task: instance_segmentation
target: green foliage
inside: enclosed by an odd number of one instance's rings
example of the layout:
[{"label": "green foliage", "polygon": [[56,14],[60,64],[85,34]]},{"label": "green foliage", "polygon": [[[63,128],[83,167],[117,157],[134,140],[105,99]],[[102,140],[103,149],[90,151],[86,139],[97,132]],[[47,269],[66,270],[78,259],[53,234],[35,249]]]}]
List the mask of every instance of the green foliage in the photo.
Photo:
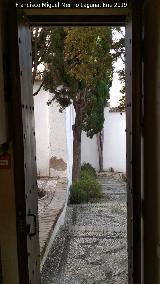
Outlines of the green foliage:
[{"label": "green foliage", "polygon": [[124,67],[121,69],[117,71],[119,78],[119,79],[121,82],[122,87],[121,88],[122,97],[119,101],[119,106],[118,106],[120,111],[125,111],[125,90],[126,92],[125,83],[125,36],[121,28],[117,27],[112,31],[117,31],[121,37],[118,40],[114,41],[113,45],[114,55],[114,60],[121,58],[122,62],[124,63]]},{"label": "green foliage", "polygon": [[[32,28],[32,47],[33,69],[33,83],[38,74],[42,79],[42,85],[45,90],[49,90],[52,94],[48,104],[50,104],[55,100],[59,103],[61,111],[71,103],[80,103],[81,105],[83,117],[82,122],[82,128],[90,138],[102,130],[104,121],[104,107],[109,96],[109,91],[112,81],[112,62],[121,57],[124,62],[125,58],[125,39],[120,27],[113,28],[109,27],[51,27],[39,27],[37,28]],[[121,38],[113,42],[112,39],[112,32],[117,31],[123,36]],[[124,70],[120,70],[119,76],[123,83],[125,79],[125,74]],[[45,67],[44,72],[38,71],[37,66],[42,63],[43,63]],[[124,93],[125,89],[123,88],[122,92]],[[111,50],[115,52],[110,53]]]},{"label": "green foliage", "polygon": [[104,122],[104,108],[106,105],[107,99],[109,99],[109,89],[111,85],[112,81],[112,64],[113,58],[110,52],[112,45],[112,31],[110,27],[85,27],[81,28],[66,28],[65,30],[67,34],[65,38],[65,47],[64,51],[65,57],[65,62],[68,63],[68,72],[70,76],[81,84],[80,96],[77,96],[78,91],[75,97],[73,97],[73,103],[81,103],[82,117],[82,130],[86,132],[87,136],[91,138],[102,130]]},{"label": "green foliage", "polygon": [[[51,96],[48,102],[48,105],[55,101],[59,103],[60,107],[60,111],[62,111],[73,102],[76,115],[74,130],[74,141],[78,141],[77,145],[81,143],[80,136],[76,130],[78,129],[81,135],[82,130],[85,131],[88,137],[92,138],[94,134],[98,134],[103,129],[104,119],[104,108],[109,98],[109,92],[112,82],[113,72],[112,63],[121,55],[123,43],[123,39],[114,43],[112,41],[112,27],[56,27],[52,28],[33,28],[32,33],[33,65],[33,83],[36,76],[38,64],[43,63],[45,67],[44,71],[39,73],[42,78],[42,83],[40,87],[35,93],[36,95],[42,86],[46,91],[49,90]],[[74,173],[73,177],[74,181],[79,175],[80,159],[78,153],[78,146],[75,146],[73,153],[74,153],[73,165]],[[114,50],[116,52],[110,52]],[[77,173],[75,170],[77,167]]]},{"label": "green foliage", "polygon": [[[43,88],[50,91],[52,94],[48,104],[50,104],[55,100],[59,103],[61,112],[66,107],[73,102],[76,110],[76,104],[81,104],[82,121],[82,125],[81,127],[87,134],[90,137],[99,132],[103,128],[104,118],[104,107],[109,96],[109,91],[112,81],[112,65],[113,57],[110,51],[112,47],[112,29],[109,27],[74,27],[67,28],[59,27],[55,27],[51,29],[47,28],[35,29],[32,39],[33,55],[33,66],[37,67],[38,62],[41,62],[43,56],[43,62],[45,66],[45,69],[42,75],[43,84]],[[47,42],[47,49],[45,48],[45,42]],[[40,57],[43,53],[44,49],[44,55]]]},{"label": "green foliage", "polygon": [[77,204],[84,203],[88,201],[88,198],[87,191],[84,190],[84,186],[82,181],[81,180],[77,180],[77,181],[73,183],[70,187],[70,203],[73,204]]},{"label": "green foliage", "polygon": [[81,177],[87,174],[90,174],[88,175],[92,176],[96,178],[97,176],[95,168],[92,167],[91,164],[87,163],[83,163],[83,165],[81,167],[81,171],[80,175]]},{"label": "green foliage", "polygon": [[70,203],[73,203],[78,204],[87,202],[100,198],[101,194],[101,186],[97,179],[96,178],[96,173],[95,169],[89,164],[87,163],[83,165],[81,171],[80,178],[71,185],[70,190]]},{"label": "green foliage", "polygon": [[[88,137],[92,138],[94,134],[96,134],[100,132],[103,128],[104,120],[104,107],[106,106],[107,100],[109,97],[109,89],[111,85],[112,80],[112,76],[110,79],[110,82],[108,82],[108,85],[103,81],[102,80],[97,82],[96,86],[92,86],[94,87],[90,89],[90,97],[92,94],[92,98],[88,104],[86,111],[86,115],[84,116],[82,128],[87,134]],[[108,73],[108,77],[109,79],[109,75]]]},{"label": "green foliage", "polygon": [[123,95],[121,99],[119,101],[119,106],[118,107],[121,112],[124,112],[126,109],[126,102],[125,95]]},{"label": "green foliage", "polygon": [[107,27],[75,27],[73,28],[65,28],[66,33],[64,49],[64,55],[65,60],[68,64],[69,69],[68,71],[71,76],[77,80],[84,81],[87,86],[91,86],[96,85],[97,81],[102,80],[102,78],[106,78],[106,70],[112,69],[112,57],[110,51],[112,44],[112,32],[111,28]]}]

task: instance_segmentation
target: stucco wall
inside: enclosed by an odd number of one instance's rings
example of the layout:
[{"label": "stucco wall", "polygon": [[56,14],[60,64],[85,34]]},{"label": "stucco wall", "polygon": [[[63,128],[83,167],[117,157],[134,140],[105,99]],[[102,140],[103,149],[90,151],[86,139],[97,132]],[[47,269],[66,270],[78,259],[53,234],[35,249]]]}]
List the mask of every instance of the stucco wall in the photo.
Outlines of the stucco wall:
[{"label": "stucco wall", "polygon": [[[34,98],[35,104],[35,115],[37,150],[37,162],[38,174],[42,176],[60,177],[67,176],[70,184],[72,177],[73,147],[73,139],[72,126],[74,123],[75,113],[72,105],[67,108],[61,114],[59,111],[59,105],[55,102],[49,106],[46,104],[51,95],[43,90]],[[126,118],[125,113],[120,114],[119,112],[109,112],[108,106],[105,110],[104,137],[104,153],[103,157],[104,165],[104,170],[108,170],[112,168],[116,171],[125,172],[126,162],[126,137],[125,133],[126,123]],[[91,139],[87,137],[85,133],[82,133],[82,153],[81,162],[88,162],[92,164],[94,168],[99,169],[99,165],[97,143],[96,135]],[[38,88],[38,82],[34,88]]]},{"label": "stucco wall", "polygon": [[109,112],[109,108],[105,108],[105,112],[104,133],[104,153],[103,158],[104,166],[104,170],[107,170],[112,167],[114,170],[124,172],[126,171],[126,131],[125,133],[126,126],[126,117],[125,113],[120,114],[119,112]]},{"label": "stucco wall", "polygon": [[66,128],[66,110],[63,111],[63,113],[60,113],[58,104],[55,101],[53,104],[49,106],[49,135],[50,139],[49,147],[50,149],[49,158],[50,176],[53,177],[60,176],[60,177],[68,175],[67,174],[67,149]]},{"label": "stucco wall", "polygon": [[72,174],[73,156],[73,138],[72,125],[74,124],[75,118],[75,113],[73,105],[70,105],[70,106],[66,108],[66,129],[67,147],[67,173],[69,186],[71,184],[72,180]]},{"label": "stucco wall", "polygon": [[91,164],[94,168],[98,170],[99,168],[98,154],[97,143],[96,136],[95,136],[91,139],[87,137],[85,132],[82,132],[81,149],[81,163],[87,162]]},{"label": "stucco wall", "polygon": [[[35,113],[35,121],[36,143],[37,167],[37,171],[39,176],[61,177],[68,177],[69,184],[70,182],[71,184],[72,176],[73,146],[73,141],[72,126],[74,123],[74,109],[72,105],[67,108],[63,112],[59,112],[59,105],[55,102],[48,106],[47,101],[51,98],[52,94],[41,89],[37,96],[34,97]],[[40,82],[36,82],[34,85],[34,91],[38,89]]]},{"label": "stucco wall", "polygon": [[[37,166],[37,172],[39,176],[49,176],[49,108],[47,104],[48,99],[49,95],[48,92],[44,92],[43,88],[34,98],[35,119],[35,124],[36,142],[36,146]],[[36,82],[34,85],[33,90],[37,90],[40,84],[40,82]]]},{"label": "stucco wall", "polygon": [[[126,118],[125,113],[120,114],[119,112],[109,112],[109,108],[107,106],[105,109],[104,138],[104,150],[103,154],[104,170],[108,170],[112,168],[116,171],[125,172],[126,168],[126,136],[125,132],[126,124]],[[87,162],[91,163],[93,167],[94,167],[98,170],[99,169],[98,154],[97,143],[96,136],[95,136],[91,139],[86,137],[86,133],[82,133],[82,163]]]}]

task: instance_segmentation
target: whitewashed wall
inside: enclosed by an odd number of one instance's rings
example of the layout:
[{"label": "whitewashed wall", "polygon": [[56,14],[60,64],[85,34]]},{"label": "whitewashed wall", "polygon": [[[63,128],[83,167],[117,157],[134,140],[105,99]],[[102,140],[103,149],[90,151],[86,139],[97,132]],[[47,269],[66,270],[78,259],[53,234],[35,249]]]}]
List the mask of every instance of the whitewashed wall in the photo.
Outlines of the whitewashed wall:
[{"label": "whitewashed wall", "polygon": [[58,104],[55,102],[53,104],[49,106],[49,133],[50,141],[49,145],[50,151],[50,160],[49,164],[50,168],[50,175],[51,177],[55,177],[60,176],[58,177],[63,177],[67,175],[67,148],[66,127],[66,110],[63,111],[63,113],[60,113]]},{"label": "whitewashed wall", "polygon": [[81,163],[87,162],[91,164],[94,168],[98,170],[99,168],[98,152],[97,147],[97,140],[96,136],[92,136],[94,137],[91,139],[86,136],[85,132],[82,132],[81,149]]},{"label": "whitewashed wall", "polygon": [[[73,106],[69,106],[63,113],[59,113],[59,107],[57,102],[50,106],[47,105],[47,101],[51,95],[43,90],[41,90],[38,95],[34,97],[35,111],[36,144],[38,175],[43,176],[59,177],[67,176],[69,183],[71,183],[72,177],[73,149],[73,140],[72,125],[74,124],[75,114]],[[104,137],[104,170],[108,170],[112,168],[116,171],[125,172],[126,150],[126,134],[125,136],[126,120],[125,113],[120,114],[119,112],[109,112],[108,106],[105,110]],[[96,136],[91,139],[87,138],[85,133],[82,133],[82,162],[88,162],[92,164],[94,168],[99,169],[98,153]],[[38,88],[39,82],[34,85],[34,90]]]},{"label": "whitewashed wall", "polygon": [[70,106],[66,108],[66,128],[67,146],[67,173],[69,185],[70,186],[72,182],[72,174],[73,156],[73,135],[72,126],[74,125],[75,119],[75,113],[73,105],[70,105]]},{"label": "whitewashed wall", "polygon": [[[62,177],[68,177],[68,183],[71,184],[72,178],[73,149],[73,141],[72,126],[74,122],[75,113],[72,105],[67,108],[61,114],[59,111],[59,107],[56,102],[49,106],[47,104],[48,99],[50,99],[52,95],[42,89],[35,98],[34,96],[35,115],[36,146],[37,164],[37,171],[39,176]],[[36,82],[34,85],[34,91],[37,90],[40,85],[40,82]]]},{"label": "whitewashed wall", "polygon": [[109,108],[105,108],[105,113],[104,134],[104,156],[103,154],[104,169],[107,170],[112,167],[113,169],[117,171],[124,172],[126,171],[126,131],[125,133],[126,125],[126,115],[124,112],[121,114],[118,112],[109,112]]},{"label": "whitewashed wall", "polygon": [[[116,171],[125,172],[126,170],[126,136],[125,132],[126,124],[126,117],[125,113],[122,113],[122,115],[118,112],[109,112],[109,108],[107,106],[105,109],[104,138],[104,150],[103,154],[104,170],[108,170],[112,168]],[[98,170],[99,169],[98,154],[96,136],[95,136],[91,139],[87,138],[85,133],[83,133],[82,138],[82,163],[87,162],[91,163],[93,167],[94,167]]]},{"label": "whitewashed wall", "polygon": [[[39,176],[49,176],[49,108],[47,105],[48,98],[49,96],[48,92],[43,92],[45,91],[41,89],[37,96],[34,97],[35,120],[35,124],[36,142],[36,146],[37,166],[37,172]],[[39,88],[40,82],[36,82],[33,88],[34,92]]]}]

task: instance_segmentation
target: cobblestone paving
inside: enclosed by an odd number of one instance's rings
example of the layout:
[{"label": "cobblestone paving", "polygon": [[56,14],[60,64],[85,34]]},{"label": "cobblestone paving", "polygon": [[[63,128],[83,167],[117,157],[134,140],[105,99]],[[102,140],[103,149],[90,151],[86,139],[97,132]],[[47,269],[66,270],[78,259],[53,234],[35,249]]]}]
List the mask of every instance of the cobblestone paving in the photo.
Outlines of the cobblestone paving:
[{"label": "cobblestone paving", "polygon": [[57,179],[49,178],[43,178],[38,180],[38,187],[41,189],[45,190],[46,193],[44,197],[40,198],[39,197],[38,204],[39,226],[40,251],[42,257],[45,251],[46,246],[50,238],[50,236],[57,221],[59,216],[63,209],[65,202],[67,186],[67,182],[66,178]]},{"label": "cobblestone paving", "polygon": [[61,227],[47,258],[42,271],[42,284],[99,284],[103,283],[112,284],[127,284],[127,250],[126,221],[127,217],[126,208],[126,189],[125,182],[121,179],[119,174],[112,173],[108,173],[105,175],[100,175],[99,178],[103,187],[103,196],[99,202],[79,205],[69,205],[67,211],[65,225]]}]

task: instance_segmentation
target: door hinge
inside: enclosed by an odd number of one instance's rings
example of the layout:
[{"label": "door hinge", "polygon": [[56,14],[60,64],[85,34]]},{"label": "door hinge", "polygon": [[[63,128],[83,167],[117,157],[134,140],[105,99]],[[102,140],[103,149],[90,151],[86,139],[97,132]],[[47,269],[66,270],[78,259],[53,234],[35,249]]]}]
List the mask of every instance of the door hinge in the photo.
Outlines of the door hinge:
[{"label": "door hinge", "polygon": [[36,221],[37,216],[34,214],[28,214],[28,217],[32,217],[33,218],[34,228],[33,232],[32,229],[33,226],[31,224],[27,224],[27,234],[28,234],[30,238],[36,235],[37,233],[37,219]]}]

